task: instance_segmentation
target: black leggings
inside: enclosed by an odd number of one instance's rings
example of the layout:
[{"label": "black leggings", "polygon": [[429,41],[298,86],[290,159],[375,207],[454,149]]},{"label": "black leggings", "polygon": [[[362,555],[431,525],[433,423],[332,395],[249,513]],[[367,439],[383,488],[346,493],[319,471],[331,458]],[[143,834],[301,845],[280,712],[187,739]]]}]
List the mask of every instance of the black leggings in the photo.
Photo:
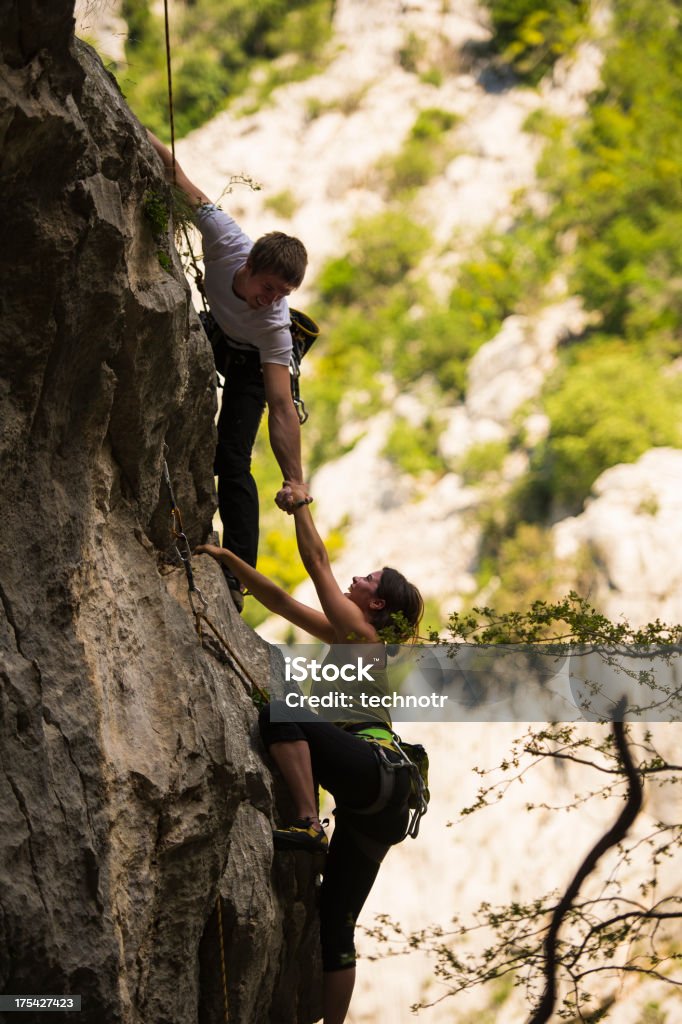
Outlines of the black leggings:
[{"label": "black leggings", "polygon": [[[409,778],[407,771],[396,771],[394,791],[387,806],[376,814],[364,815],[353,812],[369,806],[379,797],[380,771],[377,756],[369,743],[306,710],[290,711],[282,701],[261,710],[259,723],[264,743],[268,748],[272,743],[305,740],[309,745],[315,781],[334,796],[337,802],[335,826],[326,861],[320,900],[320,923],[323,966],[325,971],[346,969],[355,966],[354,928],[355,923],[376,878],[381,861],[390,847],[402,839],[406,830],[409,813],[407,805]],[[277,717],[289,716],[288,721],[271,722],[271,710],[276,705]]]}]

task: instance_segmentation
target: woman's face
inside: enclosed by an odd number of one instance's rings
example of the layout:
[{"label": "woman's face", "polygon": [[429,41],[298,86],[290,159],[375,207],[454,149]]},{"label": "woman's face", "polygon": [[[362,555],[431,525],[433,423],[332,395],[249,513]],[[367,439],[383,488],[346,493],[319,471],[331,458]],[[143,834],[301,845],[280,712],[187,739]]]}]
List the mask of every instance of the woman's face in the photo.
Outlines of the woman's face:
[{"label": "woman's face", "polygon": [[369,611],[370,604],[375,598],[377,589],[381,580],[382,570],[377,570],[366,576],[354,576],[351,584],[347,592],[347,596],[360,608],[365,612]]}]

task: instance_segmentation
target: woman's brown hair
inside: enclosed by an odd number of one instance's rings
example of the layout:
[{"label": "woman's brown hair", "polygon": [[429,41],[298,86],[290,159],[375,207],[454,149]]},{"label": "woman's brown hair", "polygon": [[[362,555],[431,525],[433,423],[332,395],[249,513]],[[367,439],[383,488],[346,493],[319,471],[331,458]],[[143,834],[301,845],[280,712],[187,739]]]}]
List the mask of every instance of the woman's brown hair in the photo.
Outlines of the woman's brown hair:
[{"label": "woman's brown hair", "polygon": [[375,596],[384,601],[384,607],[373,614],[372,624],[378,633],[385,630],[392,634],[388,639],[392,642],[404,642],[416,636],[424,608],[423,599],[418,589],[406,579],[404,575],[390,567],[384,567]]}]

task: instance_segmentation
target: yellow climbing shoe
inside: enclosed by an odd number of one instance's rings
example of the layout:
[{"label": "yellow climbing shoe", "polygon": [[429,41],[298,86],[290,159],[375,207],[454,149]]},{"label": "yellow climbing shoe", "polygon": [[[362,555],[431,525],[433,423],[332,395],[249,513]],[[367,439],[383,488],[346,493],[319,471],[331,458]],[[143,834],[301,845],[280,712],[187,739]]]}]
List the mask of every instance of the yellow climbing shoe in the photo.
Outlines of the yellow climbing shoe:
[{"label": "yellow climbing shoe", "polygon": [[326,852],[328,845],[328,839],[322,826],[328,824],[328,818],[321,822],[319,827],[313,823],[310,818],[296,819],[293,824],[286,828],[274,830],[273,835],[274,847],[278,850],[303,850],[309,852]]}]

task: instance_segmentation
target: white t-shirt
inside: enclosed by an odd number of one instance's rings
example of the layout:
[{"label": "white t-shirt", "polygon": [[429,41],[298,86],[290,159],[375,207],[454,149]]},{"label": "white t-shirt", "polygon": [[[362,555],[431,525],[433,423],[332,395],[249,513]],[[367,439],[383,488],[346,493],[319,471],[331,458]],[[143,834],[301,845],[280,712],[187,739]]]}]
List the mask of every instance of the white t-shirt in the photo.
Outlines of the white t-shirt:
[{"label": "white t-shirt", "polygon": [[229,340],[231,347],[259,352],[261,363],[274,363],[288,366],[292,349],[289,307],[285,299],[279,299],[263,309],[253,309],[233,292],[234,275],[244,264],[254,244],[229,215],[211,204],[200,206],[195,213],[194,220],[202,235],[205,273],[204,284],[208,303],[215,319]]}]

